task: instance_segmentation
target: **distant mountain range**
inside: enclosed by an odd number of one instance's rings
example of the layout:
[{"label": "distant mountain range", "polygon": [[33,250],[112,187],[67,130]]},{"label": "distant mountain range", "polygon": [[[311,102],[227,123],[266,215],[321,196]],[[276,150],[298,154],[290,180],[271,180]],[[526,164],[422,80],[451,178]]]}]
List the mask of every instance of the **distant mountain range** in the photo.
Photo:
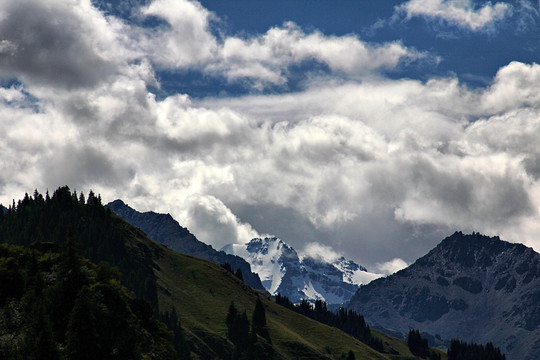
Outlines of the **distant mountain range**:
[{"label": "distant mountain range", "polygon": [[489,237],[478,234],[466,235],[456,232],[423,257],[407,268],[385,278],[378,279],[360,288],[350,301],[349,308],[363,314],[369,324],[373,327],[406,333],[413,327],[448,340],[454,338],[482,343],[491,341],[507,354],[507,359],[522,360],[538,359],[540,352],[540,254],[523,245],[505,242],[496,237]]},{"label": "distant mountain range", "polygon": [[314,300],[318,299],[323,300],[330,304],[343,304],[349,300],[357,290],[359,285],[377,277],[377,274],[368,273],[366,269],[352,261],[341,257],[332,262],[308,257],[300,257],[294,249],[283,241],[275,237],[256,238],[245,244],[230,244],[221,249],[228,253],[242,257],[251,264],[251,268],[259,275],[265,288],[273,295],[280,294],[286,296],[293,302],[298,303],[303,299]]},{"label": "distant mountain range", "polygon": [[171,249],[181,253],[201,258],[217,264],[222,264],[229,263],[234,270],[239,269],[242,271],[244,282],[253,288],[259,290],[265,290],[258,275],[252,272],[250,264],[240,257],[224,253],[226,252],[216,250],[211,246],[200,241],[187,229],[183,227],[169,214],[161,214],[153,212],[139,212],[125,204],[122,200],[116,200],[106,205],[109,209],[118,215],[132,225],[139,228],[147,234],[149,238],[166,246]]}]

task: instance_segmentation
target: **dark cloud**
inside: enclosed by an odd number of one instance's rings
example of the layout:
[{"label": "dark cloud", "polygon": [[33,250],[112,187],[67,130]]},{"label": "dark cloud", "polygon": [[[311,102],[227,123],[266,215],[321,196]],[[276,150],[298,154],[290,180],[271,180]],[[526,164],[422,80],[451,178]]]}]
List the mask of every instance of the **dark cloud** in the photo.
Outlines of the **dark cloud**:
[{"label": "dark cloud", "polygon": [[124,168],[119,162],[110,159],[107,154],[95,148],[86,145],[80,146],[68,145],[57,151],[56,150],[54,156],[44,160],[42,164],[42,175],[45,183],[53,188],[67,184],[73,187],[78,186],[82,188],[92,184],[111,187],[117,187],[124,186],[124,182],[129,180],[128,172]]},{"label": "dark cloud", "polygon": [[540,180],[540,154],[528,154],[523,161],[523,163],[524,167],[528,174],[536,180]]},{"label": "dark cloud", "polygon": [[261,233],[269,233],[279,237],[301,252],[309,243],[317,243],[330,246],[337,252],[357,261],[371,270],[376,270],[376,264],[389,259],[400,258],[410,263],[424,254],[426,250],[434,246],[444,238],[452,233],[452,228],[439,225],[418,225],[396,221],[392,209],[388,209],[366,214],[336,226],[326,226],[322,224],[314,224],[303,214],[293,209],[273,204],[237,204],[226,204],[241,221],[251,224],[255,230]]},{"label": "dark cloud", "polygon": [[232,203],[227,205],[236,216],[243,222],[249,223],[254,229],[260,233],[272,234],[279,237],[294,247],[298,250],[302,249],[306,242],[317,242],[326,243],[331,237],[331,232],[317,227],[304,215],[298,211],[292,208],[269,203],[252,204]]},{"label": "dark cloud", "polygon": [[[439,212],[437,222],[452,224],[466,223],[467,219],[473,216],[478,218],[477,225],[509,221],[534,213],[534,207],[524,183],[519,177],[507,171],[500,173],[491,169],[472,169],[467,166],[459,166],[458,163],[449,162],[445,159],[447,167],[442,164],[436,164],[434,160],[421,155],[413,163],[403,166],[409,174],[402,180],[411,182],[407,187],[418,205],[428,204],[426,210]],[[423,214],[423,219],[430,219],[430,214]],[[448,217],[445,222],[444,216]]]},{"label": "dark cloud", "polygon": [[0,20],[0,75],[6,78],[22,77],[27,82],[53,87],[75,88],[95,85],[115,70],[115,66],[98,54],[95,48],[95,41],[92,26],[97,26],[88,23],[86,16],[94,15],[81,13],[86,9],[55,1],[48,3],[30,0],[7,0],[0,8],[4,18]]}]

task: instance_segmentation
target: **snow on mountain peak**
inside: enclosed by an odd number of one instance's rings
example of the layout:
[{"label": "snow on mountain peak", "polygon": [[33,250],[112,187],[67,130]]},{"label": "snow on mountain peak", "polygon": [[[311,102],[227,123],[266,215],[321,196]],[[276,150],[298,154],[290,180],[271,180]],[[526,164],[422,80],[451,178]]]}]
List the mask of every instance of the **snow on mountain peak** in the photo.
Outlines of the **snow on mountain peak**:
[{"label": "snow on mountain peak", "polygon": [[222,251],[242,257],[251,264],[252,271],[258,274],[261,279],[263,286],[272,294],[276,293],[287,270],[292,264],[299,263],[299,259],[297,254],[294,249],[279,239],[274,237],[268,237],[263,239],[259,238],[252,239],[249,243],[243,244],[231,244],[224,247]]},{"label": "snow on mountain peak", "polygon": [[273,295],[280,293],[294,302],[298,302],[304,299],[314,300],[319,299],[325,300],[331,304],[342,304],[350,299],[360,284],[367,283],[380,275],[370,273],[363,267],[337,254],[329,247],[316,243],[309,245],[301,256],[290,246],[280,239],[275,237],[268,237],[264,238],[256,238],[245,244],[233,244],[225,246],[222,251],[242,257],[251,264],[252,270],[257,273],[266,289]]}]

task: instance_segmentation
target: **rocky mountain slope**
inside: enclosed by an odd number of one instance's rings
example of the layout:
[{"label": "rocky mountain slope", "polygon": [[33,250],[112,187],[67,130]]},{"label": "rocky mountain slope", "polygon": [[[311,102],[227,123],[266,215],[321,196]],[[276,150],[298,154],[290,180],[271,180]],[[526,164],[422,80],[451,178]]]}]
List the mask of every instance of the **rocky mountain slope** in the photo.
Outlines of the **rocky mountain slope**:
[{"label": "rocky mountain slope", "polygon": [[441,242],[438,246],[404,270],[385,278],[378,279],[360,288],[350,301],[349,307],[364,315],[368,323],[374,327],[390,329],[405,333],[414,328],[448,339],[457,338],[462,340],[483,343],[491,341],[506,353],[508,359],[538,359],[540,351],[540,254],[523,245],[505,242],[496,237],[488,237],[478,234],[467,235],[457,232]]},{"label": "rocky mountain slope", "polygon": [[342,257],[331,263],[323,260],[306,257],[300,257],[294,249],[280,239],[273,237],[261,239],[257,237],[246,244],[233,244],[225,246],[222,250],[228,253],[240,256],[249,262],[252,268],[260,277],[265,288],[273,295],[279,293],[287,297],[293,302],[299,302],[303,299],[309,299],[313,300],[320,299],[330,304],[342,304],[349,300],[356,291],[360,283],[378,276],[367,272],[364,267]]},{"label": "rocky mountain slope", "polygon": [[240,257],[224,253],[226,252],[216,250],[211,246],[200,241],[187,229],[183,227],[169,214],[161,214],[153,212],[139,212],[125,204],[122,200],[116,200],[106,205],[106,206],[126,221],[134,226],[139,228],[147,234],[151,239],[164,245],[171,249],[181,253],[201,258],[212,262],[218,264],[230,263],[233,270],[241,269],[243,276],[244,282],[255,289],[264,290],[263,286],[258,275],[252,272],[250,264]]}]

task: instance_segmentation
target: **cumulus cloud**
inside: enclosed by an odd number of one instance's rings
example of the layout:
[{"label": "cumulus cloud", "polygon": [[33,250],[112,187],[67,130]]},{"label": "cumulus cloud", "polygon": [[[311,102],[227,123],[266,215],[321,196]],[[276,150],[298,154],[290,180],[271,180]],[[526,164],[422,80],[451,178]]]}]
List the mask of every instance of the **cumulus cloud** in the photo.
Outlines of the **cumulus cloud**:
[{"label": "cumulus cloud", "polygon": [[375,70],[386,70],[395,68],[401,61],[417,59],[426,55],[407,48],[398,42],[387,43],[383,45],[371,45],[361,41],[356,35],[336,36],[327,36],[317,31],[308,34],[303,31],[294,23],[289,22],[280,27],[270,28],[265,34],[246,39],[237,37],[229,37],[225,39],[219,55],[219,61],[209,66],[208,70],[223,72],[229,81],[248,79],[255,81],[260,87],[266,83],[273,85],[281,85],[287,82],[287,69],[294,64],[301,64],[306,61],[316,61],[327,66],[331,71],[344,73],[351,75],[359,76]]},{"label": "cumulus cloud", "polygon": [[497,112],[506,111],[510,111],[517,108],[534,106],[540,102],[540,65],[535,63],[533,64],[526,64],[514,61],[502,68],[498,71],[494,80],[488,91],[483,94],[483,105],[486,111]]},{"label": "cumulus cloud", "polygon": [[184,211],[188,212],[184,215],[187,220],[186,224],[201,240],[211,244],[217,249],[221,249],[225,245],[238,242],[247,242],[252,239],[260,236],[249,224],[241,223],[233,213],[217,198],[210,196],[204,196],[192,195],[183,205]]},{"label": "cumulus cloud", "polygon": [[141,45],[146,52],[160,65],[165,67],[182,69],[201,66],[215,58],[218,47],[217,39],[211,34],[210,25],[213,15],[196,1],[186,0],[156,0],[141,10],[141,15],[159,17],[166,21],[169,26],[161,26],[147,34]]},{"label": "cumulus cloud", "polygon": [[249,36],[239,36],[215,35],[211,25],[218,18],[197,2],[188,0],[177,1],[165,0],[157,0],[141,10],[142,16],[156,16],[167,23],[151,31],[140,31],[140,47],[155,63],[164,68],[176,70],[196,69],[210,75],[223,76],[230,82],[240,82],[261,90],[268,86],[279,86],[287,84],[289,67],[311,61],[315,61],[329,68],[333,72],[339,72],[358,77],[374,71],[392,70],[405,61],[413,61],[427,56],[396,41],[380,45],[367,43],[359,39],[356,35],[336,36],[327,36],[318,31],[307,33],[292,22],[287,22],[283,26],[270,28],[266,33]]},{"label": "cumulus cloud", "polygon": [[325,245],[317,242],[309,242],[304,248],[301,252],[301,256],[332,263],[339,259],[339,258],[343,256],[342,254],[338,253],[330,246]]},{"label": "cumulus cloud", "polygon": [[408,19],[417,16],[423,17],[429,19],[435,19],[463,28],[473,31],[480,31],[490,27],[494,23],[503,19],[511,14],[512,8],[509,4],[500,2],[495,4],[489,2],[485,3],[482,7],[476,8],[471,0],[410,0],[396,7],[396,11],[400,13],[404,13]]},{"label": "cumulus cloud", "polygon": [[92,5],[89,0],[73,1],[52,0],[47,2],[35,0],[6,0],[0,6],[0,11],[3,15],[0,21],[0,76],[7,78],[18,77],[29,83],[49,86],[53,85],[74,88],[93,85],[115,72],[117,63],[108,56],[114,36],[112,28],[106,19]]},{"label": "cumulus cloud", "polygon": [[391,260],[383,263],[378,263],[376,266],[378,271],[380,271],[384,274],[389,275],[394,273],[407,267],[408,265],[405,261],[399,258],[395,258]]},{"label": "cumulus cloud", "polygon": [[[0,201],[6,204],[35,188],[44,191],[66,183],[80,191],[99,191],[105,201],[122,198],[139,210],[170,213],[203,240],[218,248],[230,242],[246,242],[260,233],[273,233],[300,250],[309,242],[306,253],[322,252],[332,258],[342,253],[368,267],[396,257],[411,262],[454,230],[479,231],[538,247],[540,199],[540,109],[538,65],[513,62],[500,69],[489,87],[470,89],[452,77],[422,81],[368,76],[358,78],[356,74],[393,68],[416,53],[399,43],[368,44],[353,35],[329,36],[317,31],[307,32],[290,23],[250,37],[213,35],[211,13],[195,2],[158,0],[143,8],[143,16],[156,16],[166,21],[155,29],[140,28],[95,10],[89,1],[27,1],[3,1],[0,6],[0,76],[19,79],[19,83],[0,88]],[[290,65],[314,60],[329,68],[324,78],[313,78],[296,93],[194,99],[185,94],[153,95],[147,85],[158,86],[155,68],[189,69],[235,81],[250,80],[254,86],[286,83]],[[34,59],[15,62],[23,54],[46,57],[42,63]],[[398,267],[399,261],[379,268],[387,273]],[[458,6],[458,2],[444,2],[442,6]],[[35,35],[32,24],[44,31]]]}]

